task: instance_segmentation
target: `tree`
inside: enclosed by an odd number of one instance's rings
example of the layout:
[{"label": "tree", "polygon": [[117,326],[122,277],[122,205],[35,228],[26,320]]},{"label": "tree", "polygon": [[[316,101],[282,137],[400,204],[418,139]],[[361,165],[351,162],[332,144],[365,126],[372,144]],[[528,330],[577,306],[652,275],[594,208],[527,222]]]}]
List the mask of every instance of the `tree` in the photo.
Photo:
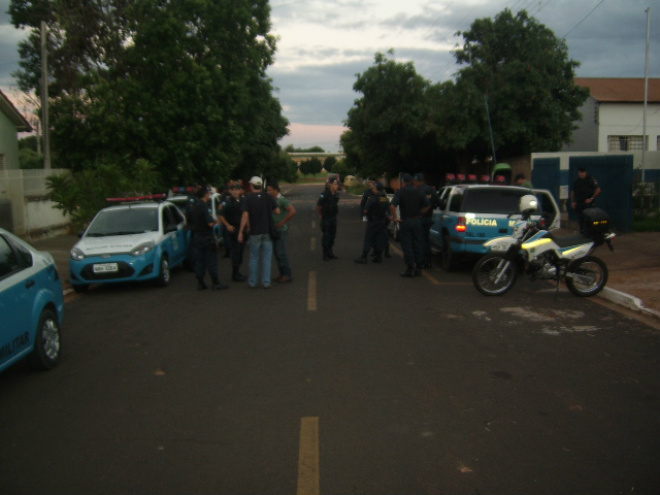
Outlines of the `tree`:
[{"label": "tree", "polygon": [[50,34],[51,82],[49,90],[53,98],[51,106],[52,142],[54,153],[63,164],[76,170],[96,167],[99,163],[116,164],[128,171],[139,158],[151,162],[170,183],[223,181],[236,172],[247,174],[263,172],[279,160],[277,140],[288,132],[279,101],[272,96],[273,88],[265,69],[274,62],[275,38],[270,33],[270,8],[267,0],[220,2],[213,0],[186,0],[158,2],[151,0],[11,0],[10,14],[16,27],[33,27],[33,36],[20,47],[22,59],[18,78],[23,90],[37,89],[39,76],[37,32],[39,20],[46,19]]},{"label": "tree", "polygon": [[322,164],[319,159],[314,157],[310,159],[302,161],[300,165],[300,171],[305,175],[314,175],[320,173],[322,169]]},{"label": "tree", "polygon": [[323,167],[327,172],[331,172],[333,168],[337,161],[337,159],[333,156],[330,156],[326,157],[323,163]]},{"label": "tree", "polygon": [[[462,95],[468,95],[467,100],[452,100],[460,105],[467,101],[476,106],[470,112],[473,116],[486,114],[486,98],[488,105],[497,154],[501,156],[526,154],[532,151],[556,151],[569,140],[580,116],[578,109],[587,98],[588,91],[574,84],[574,70],[580,64],[569,58],[565,42],[557,38],[552,31],[532,18],[524,10],[515,15],[506,8],[493,19],[487,18],[475,20],[468,31],[457,33],[463,37],[463,46],[455,51],[456,62],[467,65],[459,71],[456,86]],[[477,143],[490,143],[487,119],[477,118],[481,128],[476,137],[473,128],[466,134]],[[479,93],[483,96],[481,103],[474,96]]]},{"label": "tree", "polygon": [[348,114],[345,124],[351,130],[347,137],[342,136],[342,143],[347,156],[356,152],[360,155],[351,159],[363,175],[388,173],[395,174],[401,171],[416,172],[429,157],[420,152],[423,143],[429,136],[426,124],[427,118],[427,110],[425,104],[425,95],[430,83],[417,74],[412,63],[400,63],[387,59],[381,52],[375,55],[374,65],[358,76],[353,88],[357,92],[363,95],[356,99]]}]

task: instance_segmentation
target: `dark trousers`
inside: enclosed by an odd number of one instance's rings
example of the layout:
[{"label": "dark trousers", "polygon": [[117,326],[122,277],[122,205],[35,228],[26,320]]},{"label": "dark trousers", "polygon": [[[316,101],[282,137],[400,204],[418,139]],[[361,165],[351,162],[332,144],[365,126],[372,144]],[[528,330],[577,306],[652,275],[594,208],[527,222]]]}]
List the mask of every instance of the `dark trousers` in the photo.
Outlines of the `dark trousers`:
[{"label": "dark trousers", "polygon": [[195,234],[193,240],[195,255],[195,272],[196,278],[202,282],[207,271],[210,275],[213,282],[217,282],[218,278],[217,246],[212,234],[206,235]]},{"label": "dark trousers", "polygon": [[229,243],[229,247],[231,254],[231,260],[232,268],[237,271],[243,262],[243,258],[245,243],[240,243],[238,240],[238,228],[234,233],[228,233]]},{"label": "dark trousers", "polygon": [[430,230],[432,226],[433,221],[432,217],[422,217],[422,224],[423,238],[422,236],[423,247],[422,249],[424,262],[428,263],[431,259],[432,255],[430,240]]},{"label": "dark trousers", "polygon": [[337,227],[337,217],[335,216],[330,217],[324,216],[321,221],[321,227],[323,235],[322,238],[322,245],[324,252],[332,249],[334,245]]},{"label": "dark trousers", "polygon": [[423,263],[423,231],[421,218],[410,218],[402,220],[400,228],[400,242],[403,252],[406,265],[410,268]]},{"label": "dark trousers", "polygon": [[385,220],[376,220],[367,222],[363,247],[363,252],[366,256],[373,247],[377,256],[382,253],[388,240],[387,225]]}]

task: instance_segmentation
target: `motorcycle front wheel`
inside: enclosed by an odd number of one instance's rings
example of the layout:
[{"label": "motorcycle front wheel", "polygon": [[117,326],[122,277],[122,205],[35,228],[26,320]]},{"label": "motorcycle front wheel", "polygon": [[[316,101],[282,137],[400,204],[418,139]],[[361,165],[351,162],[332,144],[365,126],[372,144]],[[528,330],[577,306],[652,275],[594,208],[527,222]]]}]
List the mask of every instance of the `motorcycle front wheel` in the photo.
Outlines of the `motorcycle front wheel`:
[{"label": "motorcycle front wheel", "polygon": [[604,262],[600,259],[594,256],[588,256],[572,263],[567,269],[566,280],[567,285],[570,291],[577,296],[582,297],[589,297],[597,294],[602,290],[606,283],[608,278],[608,269]]},{"label": "motorcycle front wheel", "polygon": [[509,291],[514,285],[517,275],[517,264],[500,254],[488,254],[481,258],[475,266],[472,272],[472,277],[475,287],[483,294],[489,296],[495,296],[502,295]]}]

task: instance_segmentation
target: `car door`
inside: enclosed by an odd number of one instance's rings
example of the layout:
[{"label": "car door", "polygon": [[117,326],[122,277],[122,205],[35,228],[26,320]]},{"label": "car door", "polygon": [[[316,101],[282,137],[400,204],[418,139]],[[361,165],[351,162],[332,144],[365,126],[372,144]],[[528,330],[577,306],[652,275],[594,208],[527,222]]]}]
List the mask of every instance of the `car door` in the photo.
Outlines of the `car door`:
[{"label": "car door", "polygon": [[174,206],[169,205],[164,209],[166,221],[166,228],[171,231],[171,246],[172,254],[171,258],[172,264],[177,264],[186,258],[188,251],[188,243],[185,219],[179,209]]},{"label": "car door", "polygon": [[12,242],[9,237],[0,234],[0,316],[0,368],[4,368],[21,357],[30,350],[30,335],[33,331],[35,323],[32,308],[37,289],[31,254],[20,246]]}]

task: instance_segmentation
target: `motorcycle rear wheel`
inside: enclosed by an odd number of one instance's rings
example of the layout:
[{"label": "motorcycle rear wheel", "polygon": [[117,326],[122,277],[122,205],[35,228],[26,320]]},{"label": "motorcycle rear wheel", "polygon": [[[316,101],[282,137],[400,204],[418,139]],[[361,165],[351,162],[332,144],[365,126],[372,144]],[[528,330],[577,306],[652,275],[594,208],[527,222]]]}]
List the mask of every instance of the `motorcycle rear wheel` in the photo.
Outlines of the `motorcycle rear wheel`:
[{"label": "motorcycle rear wheel", "polygon": [[502,295],[509,291],[513,286],[517,277],[518,269],[517,264],[507,259],[502,254],[488,254],[481,258],[475,266],[472,272],[472,277],[475,287],[483,294],[489,296],[497,296]]},{"label": "motorcycle rear wheel", "polygon": [[588,297],[596,295],[603,289],[607,282],[608,278],[608,269],[604,262],[600,259],[594,256],[588,256],[572,263],[567,270],[566,283],[570,291],[577,296],[582,297]]}]

